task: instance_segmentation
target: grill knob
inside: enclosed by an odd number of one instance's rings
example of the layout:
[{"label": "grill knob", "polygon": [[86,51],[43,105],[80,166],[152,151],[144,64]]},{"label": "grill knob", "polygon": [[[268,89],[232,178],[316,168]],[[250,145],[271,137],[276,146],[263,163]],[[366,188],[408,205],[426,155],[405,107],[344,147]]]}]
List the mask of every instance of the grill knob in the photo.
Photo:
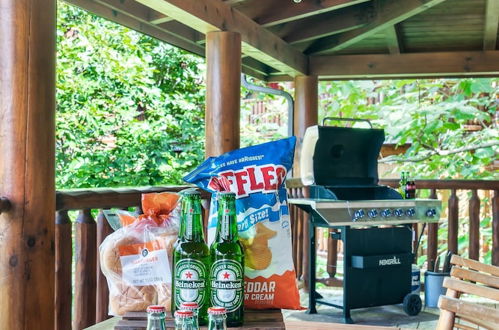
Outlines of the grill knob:
[{"label": "grill knob", "polygon": [[376,209],[372,209],[368,211],[368,214],[369,218],[376,218],[378,214],[378,211]]},{"label": "grill knob", "polygon": [[391,212],[390,209],[385,209],[381,211],[381,216],[387,218],[391,216]]},{"label": "grill knob", "polygon": [[354,212],[354,221],[355,221],[364,217],[365,215],[365,211],[363,209],[359,209]]},{"label": "grill knob", "polygon": [[398,217],[402,217],[404,214],[404,210],[399,208],[394,210],[394,215]]},{"label": "grill knob", "polygon": [[409,208],[408,210],[407,208],[406,215],[409,217],[413,217],[415,214],[415,209],[413,208]]},{"label": "grill knob", "polygon": [[434,209],[428,209],[426,212],[426,216],[432,218],[430,217],[434,217],[436,214],[436,210]]}]

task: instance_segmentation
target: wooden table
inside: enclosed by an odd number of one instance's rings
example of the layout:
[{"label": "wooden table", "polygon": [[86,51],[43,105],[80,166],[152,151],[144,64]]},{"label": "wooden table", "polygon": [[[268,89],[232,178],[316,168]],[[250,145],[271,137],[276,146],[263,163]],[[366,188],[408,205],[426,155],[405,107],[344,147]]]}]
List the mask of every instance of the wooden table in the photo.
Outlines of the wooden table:
[{"label": "wooden table", "polygon": [[[397,327],[384,327],[348,324],[321,322],[299,321],[283,321],[282,313],[278,310],[267,310],[263,311],[255,310],[247,310],[245,313],[245,326],[238,328],[228,328],[231,329],[257,330],[280,330],[284,329],[301,330],[305,329],[310,330],[338,330],[342,329],[353,330],[401,330]],[[146,328],[144,319],[145,313],[131,313],[126,320],[119,317],[114,317],[86,329],[88,330],[142,330]],[[167,329],[173,329],[173,325],[171,317],[167,323]],[[201,329],[206,329],[206,327],[201,327]]]}]

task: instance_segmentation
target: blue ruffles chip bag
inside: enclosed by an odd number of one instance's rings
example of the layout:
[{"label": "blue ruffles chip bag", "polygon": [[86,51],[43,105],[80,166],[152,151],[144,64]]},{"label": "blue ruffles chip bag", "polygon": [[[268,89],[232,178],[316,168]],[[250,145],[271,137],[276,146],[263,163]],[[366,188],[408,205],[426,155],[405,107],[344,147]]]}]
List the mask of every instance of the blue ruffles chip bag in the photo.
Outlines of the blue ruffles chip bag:
[{"label": "blue ruffles chip bag", "polygon": [[217,191],[231,191],[236,193],[236,210],[240,240],[245,249],[245,307],[259,309],[283,308],[288,309],[300,309],[299,295],[296,283],[296,277],[292,257],[291,229],[286,190],[284,184],[288,171],[292,168],[296,138],[292,137],[232,151],[219,156],[208,158],[195,170],[183,178],[186,182],[195,184],[213,194],[211,201],[208,229],[208,242],[211,244],[215,237],[217,221]]}]

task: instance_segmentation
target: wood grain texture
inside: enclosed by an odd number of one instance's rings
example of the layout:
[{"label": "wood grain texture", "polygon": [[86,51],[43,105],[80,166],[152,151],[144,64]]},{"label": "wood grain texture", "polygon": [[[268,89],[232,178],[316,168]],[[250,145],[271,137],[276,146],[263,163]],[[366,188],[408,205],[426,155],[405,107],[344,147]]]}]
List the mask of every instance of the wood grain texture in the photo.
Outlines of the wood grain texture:
[{"label": "wood grain texture", "polygon": [[288,74],[294,75],[299,74],[307,74],[308,68],[308,60],[306,56],[263,27],[237,10],[232,8],[227,4],[218,0],[206,0],[202,1],[194,0],[165,0],[161,1],[151,0],[136,0],[139,2],[155,10],[171,17],[193,28],[202,33],[206,33],[216,31],[230,31],[240,33],[243,44],[243,52],[247,55],[257,59],[268,65]]},{"label": "wood grain texture", "polygon": [[475,295],[481,297],[483,297],[494,300],[499,301],[499,290],[478,285],[459,280],[454,278],[447,277],[444,280],[443,286],[446,288],[457,291],[458,292]]},{"label": "wood grain texture", "polygon": [[486,0],[485,20],[484,25],[483,48],[485,50],[495,50],[497,45],[497,41],[499,21],[499,0]]},{"label": "wood grain texture", "polygon": [[97,220],[97,233],[96,250],[97,255],[96,286],[96,317],[95,322],[101,322],[109,318],[108,313],[109,297],[109,293],[108,284],[106,278],[101,270],[100,260],[98,252],[99,251],[99,247],[107,236],[113,232],[113,230],[109,224],[103,212],[100,210]]},{"label": "wood grain texture", "polygon": [[388,27],[384,30],[384,32],[385,38],[387,43],[387,47],[390,54],[400,54],[402,49],[403,45],[401,38],[401,34],[397,25],[393,25]]},{"label": "wood grain texture", "polygon": [[374,12],[370,4],[363,4],[334,11],[318,16],[314,16],[280,25],[270,29],[272,31],[282,38],[287,42],[294,44],[317,39],[328,36],[334,35],[355,29],[363,26],[372,21],[374,17],[372,13]]},{"label": "wood grain texture", "polygon": [[492,264],[499,267],[499,189],[494,190],[494,196],[492,199],[492,229],[493,235],[492,239],[493,243],[492,250]]},{"label": "wood grain texture", "polygon": [[482,76],[499,76],[499,51],[480,51],[458,52],[408,53],[400,54],[348,55],[310,56],[310,74],[318,75],[320,79],[375,79],[380,78],[441,77]]},{"label": "wood grain texture", "polygon": [[458,267],[453,267],[451,271],[451,276],[457,278],[468,281],[480,283],[494,288],[499,289],[499,277],[470,270]]},{"label": "wood grain texture", "polygon": [[10,200],[12,207],[10,211],[0,214],[0,316],[0,329],[32,329],[35,325],[41,329],[50,329],[54,327],[55,244],[54,240],[55,188],[54,172],[55,152],[55,59],[56,0],[3,0],[0,6],[0,195]]},{"label": "wood grain texture", "polygon": [[72,224],[67,211],[58,211],[56,215],[55,238],[55,288],[55,330],[64,330],[71,329],[72,285]]},{"label": "wood grain texture", "polygon": [[75,259],[76,265],[75,276],[74,309],[73,330],[79,330],[94,324],[96,317],[96,266],[97,260],[96,237],[96,224],[91,214],[89,209],[81,210],[77,219],[75,238]]},{"label": "wood grain texture", "polygon": [[459,210],[459,200],[456,193],[456,189],[452,189],[451,194],[448,200],[448,250],[455,254],[458,253],[458,232]]},{"label": "wood grain texture", "polygon": [[377,0],[374,4],[374,19],[363,27],[334,36],[329,37],[319,40],[306,50],[307,53],[320,53],[326,51],[338,51],[346,48],[364,39],[384,30],[388,27],[401,22],[445,1],[446,0]]},{"label": "wood grain texture", "polygon": [[295,100],[293,118],[294,116],[294,134],[297,139],[295,151],[295,155],[293,169],[294,176],[300,176],[300,166],[299,168],[301,149],[303,139],[306,129],[310,126],[317,125],[318,121],[318,81],[316,76],[297,76],[295,79]]},{"label": "wood grain texture", "polygon": [[480,251],[480,200],[477,193],[477,190],[472,190],[472,194],[469,203],[469,258],[471,259],[478,260]]},{"label": "wood grain texture", "polygon": [[236,6],[235,8],[265,27],[268,27],[317,15],[332,11],[335,11],[342,8],[369,1],[370,0],[331,0],[303,1],[296,3],[293,1],[281,1],[276,7],[276,3],[268,0],[247,0]]},{"label": "wood grain texture", "polygon": [[[427,242],[427,269],[434,269],[434,265],[436,260],[438,247],[438,231],[439,223],[428,223]],[[430,199],[437,199],[437,189],[431,189]]]},{"label": "wood grain texture", "polygon": [[[499,314],[496,309],[468,302],[453,298],[442,296],[439,301],[439,308],[445,310],[450,311],[460,316],[465,316],[467,320],[468,320],[487,329],[491,329],[499,323]],[[443,327],[437,329],[444,329]]]},{"label": "wood grain texture", "polygon": [[453,255],[451,259],[451,263],[455,265],[459,265],[459,266],[479,271],[490,274],[494,276],[499,277],[499,267],[485,264],[474,260],[464,258],[457,255]]},{"label": "wood grain texture", "polygon": [[240,98],[241,92],[240,88],[241,60],[241,37],[239,33],[231,32],[208,32],[207,37],[206,53],[207,67],[206,100],[206,106],[205,119],[206,127],[205,131],[206,137],[206,157],[217,156],[223,153],[239,148],[240,142]]}]

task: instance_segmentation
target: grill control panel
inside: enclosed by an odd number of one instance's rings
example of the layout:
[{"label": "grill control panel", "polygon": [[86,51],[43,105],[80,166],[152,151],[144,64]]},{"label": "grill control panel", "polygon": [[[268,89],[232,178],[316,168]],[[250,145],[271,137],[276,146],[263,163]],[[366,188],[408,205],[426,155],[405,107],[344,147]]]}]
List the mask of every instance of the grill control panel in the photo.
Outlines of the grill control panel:
[{"label": "grill control panel", "polygon": [[348,201],[319,199],[289,199],[290,204],[306,205],[312,209],[313,213],[329,225],[336,226],[371,226],[423,222],[438,222],[440,218],[441,208],[441,201],[437,200],[429,199],[391,200],[378,200]]}]

